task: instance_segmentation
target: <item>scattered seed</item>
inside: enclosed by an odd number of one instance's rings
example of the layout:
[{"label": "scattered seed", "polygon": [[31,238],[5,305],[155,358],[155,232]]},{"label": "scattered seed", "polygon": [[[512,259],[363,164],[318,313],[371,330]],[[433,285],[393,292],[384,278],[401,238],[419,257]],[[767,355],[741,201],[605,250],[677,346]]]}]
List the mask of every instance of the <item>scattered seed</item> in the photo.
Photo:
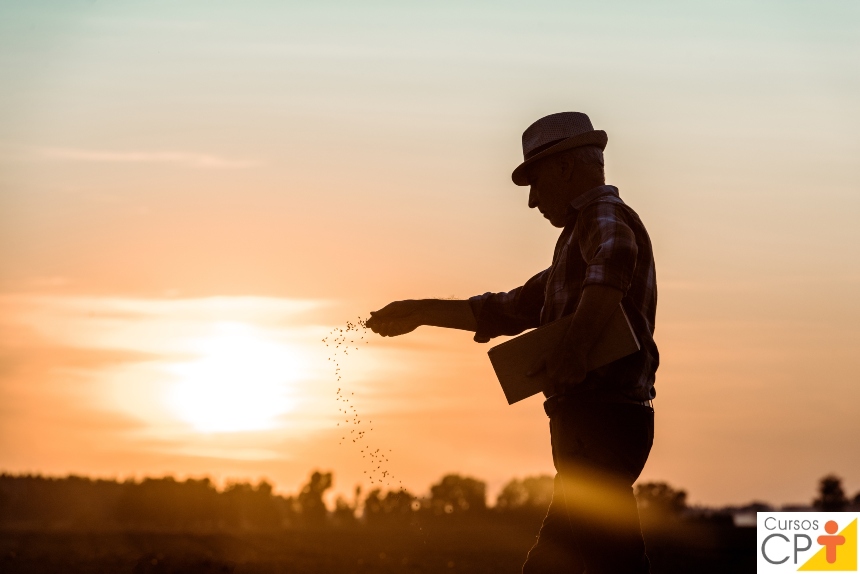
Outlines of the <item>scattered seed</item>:
[{"label": "scattered seed", "polygon": [[[334,374],[338,382],[342,381],[343,374],[340,362],[341,355],[348,356],[350,350],[358,350],[358,342],[370,343],[364,338],[367,333],[366,320],[359,317],[355,322],[347,321],[344,328],[335,328],[325,337],[320,341],[327,346],[333,348],[332,355],[326,359],[334,364]],[[346,398],[342,387],[337,388],[335,400],[345,403],[344,408],[339,408],[338,412],[350,415],[352,419],[344,419],[345,424],[350,422],[357,427],[349,431],[355,436],[350,441],[358,446],[367,439],[367,431],[359,429],[362,421],[356,408],[353,404],[346,405],[351,399]],[[383,464],[387,464],[391,461],[386,457],[380,454],[380,449],[372,450],[360,447],[361,457],[378,465],[362,472],[367,475],[371,482],[383,483],[383,478],[392,478],[391,474],[387,469],[383,469]],[[349,396],[354,398],[355,392],[350,390]],[[342,445],[345,439],[345,435],[338,444]],[[364,424],[372,424],[371,420]],[[374,427],[370,427],[369,431],[373,431]],[[376,474],[381,476],[378,481]],[[351,411],[346,410],[347,405]],[[340,425],[339,421],[336,426]]]}]

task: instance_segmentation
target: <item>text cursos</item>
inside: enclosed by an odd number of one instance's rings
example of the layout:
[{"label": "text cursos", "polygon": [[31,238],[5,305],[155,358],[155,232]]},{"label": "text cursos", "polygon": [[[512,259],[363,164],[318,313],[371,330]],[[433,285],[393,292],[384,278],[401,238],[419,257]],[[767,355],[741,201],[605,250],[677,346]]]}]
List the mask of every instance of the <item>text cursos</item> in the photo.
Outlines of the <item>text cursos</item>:
[{"label": "text cursos", "polygon": [[789,531],[808,530],[819,530],[818,520],[780,520],[773,517],[769,517],[765,520],[764,525],[767,530],[785,530]]}]

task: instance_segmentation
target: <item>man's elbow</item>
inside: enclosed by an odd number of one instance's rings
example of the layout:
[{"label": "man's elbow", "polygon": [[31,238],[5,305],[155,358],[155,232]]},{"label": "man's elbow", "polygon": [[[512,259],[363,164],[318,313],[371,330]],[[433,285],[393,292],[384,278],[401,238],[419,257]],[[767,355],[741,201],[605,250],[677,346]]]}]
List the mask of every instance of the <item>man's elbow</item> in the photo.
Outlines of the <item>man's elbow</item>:
[{"label": "man's elbow", "polygon": [[624,291],[620,286],[605,284],[588,284],[583,290],[582,299],[583,303],[592,304],[602,307],[609,306],[615,306],[620,303],[624,295]]}]

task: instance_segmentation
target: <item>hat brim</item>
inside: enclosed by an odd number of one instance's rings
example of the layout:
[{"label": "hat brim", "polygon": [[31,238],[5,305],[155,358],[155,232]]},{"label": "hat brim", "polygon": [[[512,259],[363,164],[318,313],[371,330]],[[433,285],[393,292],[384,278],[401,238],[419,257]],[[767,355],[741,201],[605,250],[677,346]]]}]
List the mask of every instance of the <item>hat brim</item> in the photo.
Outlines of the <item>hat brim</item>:
[{"label": "hat brim", "polygon": [[529,184],[526,174],[527,167],[542,158],[571,148],[591,145],[599,147],[603,150],[606,146],[609,138],[604,130],[595,130],[567,138],[556,144],[527,159],[516,168],[512,173],[512,179],[515,184],[519,186],[525,186]]}]

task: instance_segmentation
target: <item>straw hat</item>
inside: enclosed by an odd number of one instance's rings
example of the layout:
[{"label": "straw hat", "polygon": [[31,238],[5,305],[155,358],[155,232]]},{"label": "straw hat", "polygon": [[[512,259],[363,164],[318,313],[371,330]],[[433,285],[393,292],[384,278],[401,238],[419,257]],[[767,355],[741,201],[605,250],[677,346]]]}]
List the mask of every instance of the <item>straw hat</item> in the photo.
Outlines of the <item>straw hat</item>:
[{"label": "straw hat", "polygon": [[577,112],[562,112],[543,117],[535,122],[526,129],[522,136],[522,142],[524,161],[512,172],[512,180],[517,185],[524,186],[529,184],[526,174],[526,168],[539,159],[555,153],[576,147],[592,145],[605,149],[608,139],[607,134],[601,130],[594,130],[590,120],[586,114]]}]

